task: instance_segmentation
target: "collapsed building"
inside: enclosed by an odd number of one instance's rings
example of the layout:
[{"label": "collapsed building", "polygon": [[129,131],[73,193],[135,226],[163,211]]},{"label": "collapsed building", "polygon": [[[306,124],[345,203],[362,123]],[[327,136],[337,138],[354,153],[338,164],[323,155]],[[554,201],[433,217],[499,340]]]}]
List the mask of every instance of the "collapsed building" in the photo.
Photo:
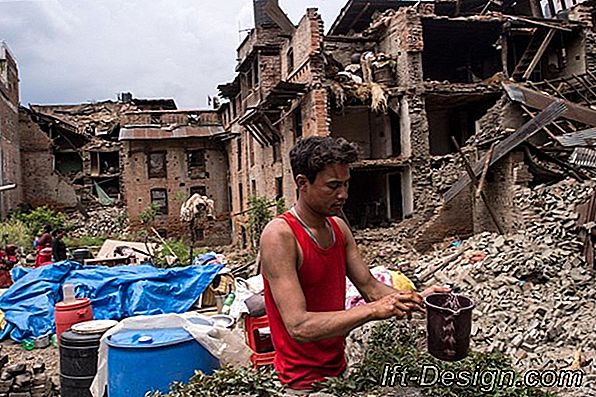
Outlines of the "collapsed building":
[{"label": "collapsed building", "polygon": [[[360,228],[407,221],[420,251],[450,235],[465,236],[485,230],[505,232],[519,227],[512,203],[512,186],[560,180],[567,175],[585,179],[596,157],[591,149],[596,112],[593,107],[596,94],[594,2],[574,4],[529,0],[515,2],[453,1],[418,2],[349,0],[326,33],[317,9],[308,9],[297,25],[291,22],[275,0],[254,0],[255,25],[238,48],[235,80],[218,86],[224,102],[216,111],[179,111],[171,99],[141,100],[124,93],[120,100],[74,105],[34,105],[18,110],[19,137],[1,140],[20,146],[12,160],[21,165],[5,169],[23,170],[22,188],[13,192],[14,202],[84,210],[99,203],[126,206],[133,228],[141,228],[142,216],[149,207],[156,207],[156,229],[166,236],[188,236],[190,227],[179,220],[180,205],[194,192],[207,196],[215,202],[215,219],[201,225],[193,232],[204,245],[232,242],[247,247],[249,239],[249,197],[257,196],[294,202],[297,195],[287,154],[298,138],[316,135],[343,137],[359,144],[361,157],[352,167],[350,198],[344,210],[351,225]],[[1,74],[16,79],[16,65],[5,50],[0,58]],[[18,84],[11,85],[10,106],[13,122],[18,101]],[[463,158],[470,162],[473,176],[466,174]]]},{"label": "collapsed building", "polygon": [[20,133],[22,141],[22,167],[24,174],[24,201],[31,206],[47,205],[61,209],[77,209],[83,213],[93,208],[116,205],[126,207],[132,230],[143,228],[141,220],[143,213],[154,207],[155,215],[150,226],[164,236],[188,236],[190,230],[179,222],[180,206],[191,194],[198,193],[212,198],[216,204],[216,220],[200,227],[196,232],[198,242],[206,244],[225,244],[229,242],[227,191],[224,185],[216,182],[226,176],[226,154],[213,138],[225,134],[214,111],[179,111],[173,99],[139,99],[126,92],[116,101],[105,101],[73,105],[32,105],[28,108],[21,107],[19,114]]},{"label": "collapsed building", "polygon": [[134,99],[130,94],[124,94],[121,101],[105,101],[72,105],[32,105],[28,108],[20,108],[20,123],[22,143],[25,195],[25,202],[33,206],[46,205],[61,209],[91,206],[97,203],[110,204],[114,202],[122,201],[121,190],[122,183],[120,157],[121,144],[118,142],[121,116],[124,112],[142,109],[176,109],[174,100],[148,100]]},{"label": "collapsed building", "polygon": [[[289,148],[301,137],[317,135],[343,137],[360,144],[361,160],[352,167],[350,197],[344,211],[354,227],[379,226],[411,218],[417,232],[417,247],[423,249],[449,235],[465,236],[484,230],[508,231],[516,227],[511,188],[515,183],[528,184],[560,179],[568,173],[581,178],[578,166],[593,161],[591,149],[585,147],[596,123],[593,101],[595,92],[593,2],[578,4],[528,1],[449,1],[421,2],[349,0],[325,35],[322,19],[315,9],[309,9],[297,25],[292,24],[274,0],[254,0],[255,27],[238,48],[237,76],[233,81],[219,86],[221,96],[229,100],[219,108],[224,128],[230,134],[227,142],[234,241],[246,243],[248,196],[284,197],[289,204],[297,198],[288,157]],[[485,189],[486,203],[476,198],[457,149],[460,145]],[[475,163],[484,156],[487,170]]]}]

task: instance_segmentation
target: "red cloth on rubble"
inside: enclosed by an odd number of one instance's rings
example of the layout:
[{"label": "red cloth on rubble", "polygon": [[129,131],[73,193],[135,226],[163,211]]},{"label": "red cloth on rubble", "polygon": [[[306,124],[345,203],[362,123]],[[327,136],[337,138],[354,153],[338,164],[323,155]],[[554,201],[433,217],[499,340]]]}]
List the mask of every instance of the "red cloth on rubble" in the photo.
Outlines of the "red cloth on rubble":
[{"label": "red cloth on rubble", "polygon": [[[313,383],[324,381],[326,377],[336,377],[342,374],[346,367],[345,350],[345,338],[341,336],[311,342],[299,343],[289,335],[272,295],[268,282],[264,277],[266,311],[268,316],[273,344],[276,352],[274,363],[280,381],[293,389],[306,390],[313,388]],[[345,242],[342,232],[336,222],[331,218],[327,218],[331,225],[335,236],[335,244],[324,250],[316,244],[289,211],[281,215],[291,228],[302,251],[303,261],[298,273],[299,281],[306,300],[307,311],[312,312],[338,311],[345,310],[346,280],[346,265]]]}]

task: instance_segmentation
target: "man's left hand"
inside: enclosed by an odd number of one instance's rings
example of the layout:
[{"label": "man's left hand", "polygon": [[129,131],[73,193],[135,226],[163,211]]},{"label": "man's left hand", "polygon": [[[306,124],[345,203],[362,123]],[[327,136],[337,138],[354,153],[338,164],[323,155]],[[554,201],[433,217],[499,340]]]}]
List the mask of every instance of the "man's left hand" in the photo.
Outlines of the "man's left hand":
[{"label": "man's left hand", "polygon": [[426,289],[421,293],[422,297],[426,297],[432,294],[437,293],[448,293],[452,290],[451,289],[444,287],[438,286],[437,284]]}]

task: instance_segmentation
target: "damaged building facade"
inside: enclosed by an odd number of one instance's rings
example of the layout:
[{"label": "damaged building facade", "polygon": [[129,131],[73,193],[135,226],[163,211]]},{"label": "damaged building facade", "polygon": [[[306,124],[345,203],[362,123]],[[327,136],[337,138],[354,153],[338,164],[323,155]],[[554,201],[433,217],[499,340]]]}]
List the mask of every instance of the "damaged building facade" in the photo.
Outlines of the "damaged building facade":
[{"label": "damaged building facade", "polygon": [[[297,25],[292,24],[274,0],[254,0],[255,27],[238,48],[237,77],[231,82],[219,86],[221,96],[229,100],[220,107],[222,122],[231,139],[227,141],[234,241],[246,243],[248,196],[283,197],[289,205],[297,198],[287,153],[298,138],[317,135],[343,137],[359,144],[362,159],[352,167],[350,197],[344,211],[353,227],[378,226],[411,218],[411,222],[419,221],[420,249],[453,234],[462,236],[483,230],[516,228],[516,217],[511,205],[512,184],[538,182],[550,177],[557,179],[573,168],[573,149],[553,152],[562,142],[547,140],[557,135],[573,133],[595,126],[592,96],[595,92],[593,4],[529,0],[520,2],[450,1],[422,2],[349,0],[325,35],[322,19],[314,9],[309,9]],[[530,143],[492,147],[496,154],[482,177],[487,204],[476,198],[469,180],[462,179],[466,172],[456,149],[460,146],[473,167],[489,154],[491,146],[520,131],[525,134],[532,127]],[[549,119],[546,107],[561,100],[567,109]],[[438,182],[437,174],[448,175]]]},{"label": "damaged building facade", "polygon": [[22,141],[22,163],[26,174],[24,179],[25,202],[32,206],[49,205],[58,209],[77,208],[84,211],[85,206],[123,202],[120,156],[121,144],[118,142],[121,116],[126,112],[135,110],[156,109],[176,109],[175,101],[168,99],[145,100],[132,98],[131,94],[123,94],[121,100],[71,105],[32,105],[28,108],[21,107],[19,116]]},{"label": "damaged building facade", "polygon": [[127,210],[133,227],[141,228],[141,214],[151,206],[156,208],[155,227],[161,235],[190,237],[191,233],[191,225],[180,221],[180,209],[183,203],[195,193],[212,199],[214,203],[214,220],[200,219],[192,225],[196,244],[223,245],[230,243],[229,209],[227,184],[222,182],[227,180],[227,154],[222,140],[227,136],[223,129],[216,111],[205,111],[152,110],[154,111],[133,111],[124,113],[119,138],[123,146],[121,156],[123,165],[122,176]]},{"label": "damaged building facade", "polygon": [[[343,137],[360,145],[360,160],[352,166],[350,197],[344,209],[351,226],[360,228],[406,221],[414,226],[416,247],[422,250],[449,236],[464,236],[484,230],[508,231],[517,228],[512,186],[560,179],[568,175],[580,178],[587,176],[579,167],[596,163],[591,147],[596,123],[596,46],[593,1],[580,3],[530,0],[501,2],[462,0],[417,2],[348,0],[327,32],[316,9],[308,9],[297,25],[291,22],[275,0],[253,0],[255,25],[238,48],[235,80],[217,86],[224,101],[215,111],[179,111],[171,99],[141,100],[124,93],[119,100],[77,105],[34,105],[18,110],[18,88],[4,82],[0,111],[18,115],[19,135],[13,140],[2,131],[2,147],[20,142],[20,167],[9,167],[23,172],[22,190],[10,192],[15,202],[84,210],[98,203],[126,205],[133,228],[141,228],[141,216],[149,207],[157,207],[156,229],[169,236],[189,236],[191,227],[178,220],[182,202],[195,192],[207,196],[215,202],[215,219],[192,228],[200,243],[250,245],[248,208],[250,196],[283,199],[289,206],[298,198],[287,153],[300,137],[317,136]],[[0,82],[18,78],[8,51],[0,52]],[[472,178],[465,169],[463,158],[470,163]]]},{"label": "damaged building facade", "polygon": [[19,90],[19,80],[17,63],[7,44],[0,40],[0,187],[16,184],[16,187],[0,192],[0,215],[3,219],[12,210],[16,209],[22,202],[23,193],[21,171],[20,141],[18,124]]},{"label": "damaged building facade", "polygon": [[44,205],[63,210],[76,209],[83,213],[92,208],[115,205],[126,207],[132,230],[144,228],[140,220],[143,212],[153,205],[158,209],[152,226],[164,236],[189,237],[188,226],[181,224],[179,217],[180,207],[189,196],[197,192],[215,201],[215,220],[200,225],[199,230],[195,230],[199,244],[227,244],[230,240],[227,193],[227,186],[216,181],[226,178],[226,154],[221,143],[215,140],[220,135],[225,135],[217,114],[213,111],[179,111],[173,99],[138,99],[127,93],[122,93],[118,101],[106,101],[73,105],[32,105],[28,108],[21,107],[18,114],[22,149],[22,167],[24,174],[24,202],[34,207]]}]

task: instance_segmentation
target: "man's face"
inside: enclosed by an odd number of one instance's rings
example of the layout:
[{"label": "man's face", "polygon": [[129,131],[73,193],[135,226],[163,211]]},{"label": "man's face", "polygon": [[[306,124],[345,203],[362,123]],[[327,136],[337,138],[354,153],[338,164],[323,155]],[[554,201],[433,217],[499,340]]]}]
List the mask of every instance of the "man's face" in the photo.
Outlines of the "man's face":
[{"label": "man's face", "polygon": [[324,216],[332,216],[339,215],[343,206],[348,198],[348,189],[350,176],[349,165],[345,164],[334,164],[326,166],[323,170],[318,173],[314,182],[310,183],[306,177],[302,175],[297,176],[297,180],[300,191],[300,195],[312,209]]}]

